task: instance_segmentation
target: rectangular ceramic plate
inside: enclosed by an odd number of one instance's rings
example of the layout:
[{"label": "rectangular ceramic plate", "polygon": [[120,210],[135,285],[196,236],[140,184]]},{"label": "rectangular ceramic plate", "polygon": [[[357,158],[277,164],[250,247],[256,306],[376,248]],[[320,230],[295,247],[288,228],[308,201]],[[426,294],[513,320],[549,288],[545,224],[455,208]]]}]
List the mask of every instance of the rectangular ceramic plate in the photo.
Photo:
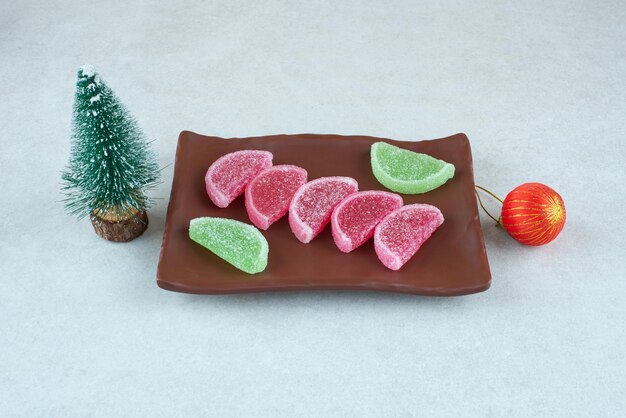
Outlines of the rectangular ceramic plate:
[{"label": "rectangular ceramic plate", "polygon": [[[486,290],[490,284],[490,272],[475,198],[470,143],[463,133],[446,138],[415,142],[401,142],[373,137],[302,134],[230,139],[202,136],[185,130],[179,137],[171,195],[157,274],[158,285],[164,289],[188,293],[211,294],[292,290],[374,290],[426,295],[462,295]],[[205,191],[204,176],[211,163],[224,154],[242,149],[258,149],[273,152],[275,164],[294,164],[307,169],[309,180],[324,176],[350,176],[358,181],[360,190],[386,190],[373,176],[370,164],[370,145],[378,141],[384,141],[410,150],[426,153],[454,164],[456,169],[454,177],[438,189],[422,195],[402,195],[405,204],[428,203],[439,207],[446,221],[403,268],[394,272],[383,266],[376,256],[372,240],[347,255],[335,247],[329,227],[309,244],[302,244],[292,234],[286,216],[262,232],[269,242],[269,262],[264,272],[252,276],[240,271],[189,239],[188,228],[190,219],[207,216],[231,218],[249,223],[242,195],[227,208],[221,209],[212,204]]]}]

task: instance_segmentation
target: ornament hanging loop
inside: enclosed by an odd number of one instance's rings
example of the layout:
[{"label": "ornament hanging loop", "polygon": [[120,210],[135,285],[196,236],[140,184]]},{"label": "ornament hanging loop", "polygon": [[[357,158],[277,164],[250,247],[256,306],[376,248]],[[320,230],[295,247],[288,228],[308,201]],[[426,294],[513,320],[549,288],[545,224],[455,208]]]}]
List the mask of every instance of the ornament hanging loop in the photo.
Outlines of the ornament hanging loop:
[{"label": "ornament hanging loop", "polygon": [[496,195],[492,192],[487,189],[475,184],[475,193],[480,206],[483,210],[490,218],[496,222],[496,226],[502,227],[502,223],[501,216],[497,219],[489,213],[489,211],[485,207],[479,194],[478,189],[488,194],[493,198],[503,204],[503,200]]}]

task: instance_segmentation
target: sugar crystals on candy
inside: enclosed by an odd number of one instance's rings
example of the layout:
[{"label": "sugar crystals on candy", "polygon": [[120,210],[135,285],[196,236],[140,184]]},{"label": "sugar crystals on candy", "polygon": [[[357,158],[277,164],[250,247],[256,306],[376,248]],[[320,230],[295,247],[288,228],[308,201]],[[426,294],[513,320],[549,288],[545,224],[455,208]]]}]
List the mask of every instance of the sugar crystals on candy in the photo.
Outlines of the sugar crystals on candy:
[{"label": "sugar crystals on candy", "polygon": [[304,243],[308,243],[320,233],[330,221],[332,212],[336,205],[347,196],[358,191],[358,185],[357,181],[349,177],[336,177],[324,177],[313,180],[300,187],[294,196],[289,209],[289,223],[292,230],[297,239]]},{"label": "sugar crystals on candy", "polygon": [[441,212],[437,207],[426,204],[411,204],[396,210],[385,217],[378,225],[375,230],[374,237],[375,250],[379,258],[385,266],[392,270],[398,270],[418,251],[425,241],[429,239],[433,232],[445,221]]},{"label": "sugar crystals on candy", "polygon": [[363,191],[351,195],[347,197],[337,205],[332,214],[331,221],[333,237],[336,244],[339,249],[344,252],[350,252],[364,243],[373,236],[375,226],[387,215],[402,206],[403,202],[402,198],[397,194],[381,191]]},{"label": "sugar crystals on candy", "polygon": [[378,142],[371,145],[371,164],[374,175],[382,185],[395,192],[406,194],[415,194],[428,192],[442,185],[454,176],[455,169],[454,165],[425,154],[418,153],[382,142]]},{"label": "sugar crystals on candy", "polygon": [[203,217],[190,220],[189,237],[194,241],[203,246],[221,258],[244,272],[251,274],[263,271],[267,265],[269,251],[268,242],[258,229],[251,225],[235,220],[213,217]]},{"label": "sugar crystals on candy", "polygon": [[288,212],[289,206],[294,195],[299,187],[306,183],[307,179],[307,171],[302,168],[292,165],[277,165],[263,171],[254,178],[247,186],[245,192],[245,206],[250,219],[257,227],[264,230],[268,229],[270,225],[281,218]]},{"label": "sugar crystals on candy", "polygon": [[212,164],[207,171],[205,178],[206,191],[210,198],[216,206],[223,208],[227,207],[233,200],[244,192],[245,188],[252,179],[263,170],[272,166],[273,154],[267,151],[248,150],[244,150],[227,154],[221,157]]}]

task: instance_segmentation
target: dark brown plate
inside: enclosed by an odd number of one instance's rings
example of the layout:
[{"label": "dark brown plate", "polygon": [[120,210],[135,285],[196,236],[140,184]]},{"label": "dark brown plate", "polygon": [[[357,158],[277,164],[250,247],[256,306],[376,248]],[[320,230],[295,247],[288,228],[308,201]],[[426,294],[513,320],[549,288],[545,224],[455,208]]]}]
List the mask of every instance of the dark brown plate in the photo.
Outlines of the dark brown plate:
[{"label": "dark brown plate", "polygon": [[[188,293],[211,294],[293,290],[375,290],[427,295],[462,295],[486,290],[490,285],[490,272],[475,198],[470,143],[463,133],[446,138],[416,142],[402,142],[372,137],[304,134],[228,139],[204,136],[184,131],[179,136],[171,195],[157,274],[157,284],[164,289]],[[439,188],[423,195],[402,195],[405,203],[428,203],[439,207],[446,221],[403,268],[395,272],[384,267],[375,254],[372,240],[347,255],[336,249],[329,227],[309,244],[302,244],[292,234],[286,217],[273,224],[267,231],[262,231],[269,244],[269,262],[264,272],[252,276],[240,271],[189,239],[188,228],[190,219],[206,216],[231,218],[250,223],[246,213],[242,195],[224,210],[214,206],[205,192],[204,175],[210,164],[224,154],[243,149],[261,149],[274,153],[274,164],[294,164],[307,169],[310,180],[324,176],[350,176],[358,181],[360,190],[386,190],[373,176],[370,164],[370,145],[378,141],[383,141],[445,160],[456,165],[455,177]]]}]

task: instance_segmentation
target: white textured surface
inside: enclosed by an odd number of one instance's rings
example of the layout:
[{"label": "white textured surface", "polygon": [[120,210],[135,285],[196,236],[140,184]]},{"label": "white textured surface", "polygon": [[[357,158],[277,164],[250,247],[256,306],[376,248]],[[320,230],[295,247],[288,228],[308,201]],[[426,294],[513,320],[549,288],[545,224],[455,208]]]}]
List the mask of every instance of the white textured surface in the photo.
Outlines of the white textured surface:
[{"label": "white textured surface", "polygon": [[[624,416],[626,407],[625,256],[626,10],[622,1],[484,2],[318,2],[147,2],[2,2],[0,6],[0,186],[2,190],[0,252],[0,415],[66,416],[315,415],[344,416]],[[442,299],[366,293],[299,293],[206,297],[170,293],[155,287],[155,274],[169,192],[177,134],[184,129],[221,137],[303,132],[365,134],[407,140],[466,132],[472,142],[477,182],[502,195],[523,181],[543,181],[563,194],[569,219],[562,236],[545,248],[523,248],[483,221],[493,276],[492,289],[476,296]],[[68,158],[70,118],[77,68],[86,62],[94,65],[131,110],[154,144],[165,173],[147,235],[125,246],[98,239],[87,221],[77,222],[65,214],[59,202],[59,173]]]}]

